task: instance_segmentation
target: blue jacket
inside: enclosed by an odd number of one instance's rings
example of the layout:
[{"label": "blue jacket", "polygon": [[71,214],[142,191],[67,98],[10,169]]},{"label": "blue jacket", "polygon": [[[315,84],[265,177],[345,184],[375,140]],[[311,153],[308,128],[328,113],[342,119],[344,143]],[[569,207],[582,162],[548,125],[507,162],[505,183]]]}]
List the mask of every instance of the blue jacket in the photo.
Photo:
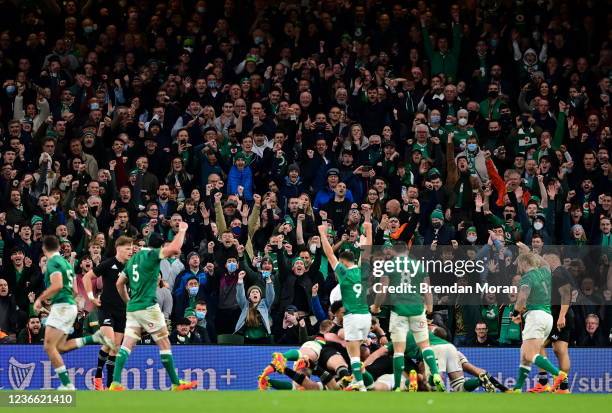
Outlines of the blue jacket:
[{"label": "blue jacket", "polygon": [[243,194],[244,198],[248,201],[253,201],[253,175],[250,166],[245,166],[241,172],[236,166],[232,166],[228,175],[228,183],[227,192],[229,194],[236,194],[238,186],[243,186],[244,189]]},{"label": "blue jacket", "polygon": [[[328,186],[320,190],[316,194],[316,196],[314,201],[313,208],[317,210],[327,204],[335,198],[335,192]],[[345,197],[348,202],[351,203],[354,201],[352,193],[350,189],[347,189]]]},{"label": "blue jacket", "polygon": [[[260,314],[268,334],[271,334],[270,309],[274,301],[275,294],[273,282],[267,282],[266,287],[265,296],[256,307]],[[236,299],[241,309],[241,313],[235,328],[235,333],[237,332],[245,325],[249,307],[249,302],[247,299],[244,286],[244,282],[239,282],[236,286]]]}]

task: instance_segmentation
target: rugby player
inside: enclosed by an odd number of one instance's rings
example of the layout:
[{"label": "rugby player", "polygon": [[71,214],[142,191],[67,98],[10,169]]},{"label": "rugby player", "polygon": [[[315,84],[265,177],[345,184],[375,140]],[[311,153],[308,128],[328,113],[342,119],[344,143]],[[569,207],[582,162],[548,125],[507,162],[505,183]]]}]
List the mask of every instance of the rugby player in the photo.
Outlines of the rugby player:
[{"label": "rugby player", "polygon": [[[389,328],[393,345],[393,366],[395,390],[399,390],[400,382],[404,369],[404,353],[406,349],[406,340],[408,332],[412,333],[415,340],[423,355],[423,359],[432,375],[432,381],[438,391],[445,391],[444,383],[439,373],[435,354],[430,345],[426,312],[431,314],[433,307],[432,293],[425,293],[425,304],[418,287],[423,283],[429,284],[429,277],[419,268],[415,274],[401,273],[394,271],[381,277],[381,284],[398,287],[411,285],[417,287],[414,292],[407,292],[397,295],[391,300],[392,306],[390,317]],[[372,313],[377,314],[381,311],[380,305],[386,298],[386,289],[375,297],[375,302],[371,307]],[[387,259],[394,254],[391,248],[385,248],[385,255]],[[410,266],[406,268],[414,268]]]},{"label": "rugby player", "polygon": [[[568,347],[571,333],[571,326],[574,325],[574,316],[571,306],[571,296],[574,285],[572,277],[566,268],[561,265],[560,257],[557,253],[549,252],[543,255],[552,272],[551,308],[553,319],[553,327],[549,336],[544,345],[540,351],[541,355],[546,356],[546,352],[545,348],[549,342],[552,343],[552,347],[558,361],[560,369],[569,374],[570,362]],[[537,393],[550,391],[551,387],[548,384],[548,373],[544,370],[540,370],[538,374],[538,382],[529,392]],[[569,384],[567,378],[560,383],[557,393],[569,393]]]},{"label": "rugby player", "polygon": [[[197,382],[189,382],[180,380],[175,369],[168,332],[164,316],[157,302],[156,293],[161,260],[179,254],[188,228],[188,224],[180,221],[178,232],[172,241],[162,248],[163,241],[157,232],[151,235],[148,248],[142,248],[139,252],[132,256],[125,266],[124,271],[120,273],[116,285],[120,295],[127,304],[126,311],[126,325],[124,338],[116,359],[116,366],[113,376],[113,381],[109,387],[110,391],[121,391],[126,390],[121,383],[121,376],[123,368],[134,346],[140,339],[143,330],[150,335],[159,347],[161,361],[170,378],[173,392],[192,389],[197,386]],[[131,295],[128,295],[127,286],[129,286]]]},{"label": "rugby player", "polygon": [[520,393],[531,370],[531,365],[534,364],[554,376],[554,381],[552,387],[553,391],[557,390],[563,381],[567,380],[567,373],[557,368],[544,356],[539,353],[553,326],[553,319],[550,306],[551,294],[551,272],[546,262],[539,256],[531,252],[522,252],[517,259],[517,269],[519,273],[523,274],[519,286],[519,292],[512,316],[512,321],[518,324],[524,318],[524,328],[522,333],[521,360],[517,381],[512,391]]},{"label": "rugby player", "polygon": [[33,307],[38,314],[41,310],[42,304],[46,299],[51,299],[51,309],[46,322],[44,342],[44,348],[61,383],[57,390],[76,390],[70,379],[61,354],[89,344],[98,343],[106,346],[110,349],[115,350],[115,346],[112,340],[104,336],[102,332],[98,331],[93,335],[67,340],[67,336],[73,332],[73,326],[78,315],[78,311],[75,299],[74,269],[70,263],[59,254],[60,245],[57,236],[46,236],[43,240],[42,250],[47,260],[44,273],[44,280],[47,287],[36,300]]},{"label": "rugby player", "polygon": [[[367,338],[371,327],[371,316],[366,298],[367,291],[362,282],[361,268],[356,264],[354,254],[348,250],[342,252],[337,258],[327,237],[327,224],[321,224],[318,228],[323,250],[339,282],[341,291],[343,304],[346,312],[343,323],[344,337],[350,358],[353,380],[347,388],[351,390],[367,391],[363,379],[360,352],[361,343]],[[371,245],[372,235],[372,227],[370,222],[363,222],[363,227],[366,233],[367,245]]]},{"label": "rugby player", "polygon": [[[124,265],[132,255],[133,247],[133,240],[126,236],[120,236],[115,242],[116,255],[103,261],[98,266],[87,272],[83,278],[83,284],[89,300],[97,306],[100,323],[100,332],[113,341],[118,348],[123,340],[126,318],[126,306],[117,289],[116,284],[120,272],[124,270]],[[104,365],[107,369],[106,388],[110,385],[113,375],[116,351],[103,345],[99,351],[97,367],[93,381],[95,390],[104,390],[105,387],[102,380]],[[102,277],[103,285],[100,297],[95,297],[93,293],[92,282],[96,277]]]}]

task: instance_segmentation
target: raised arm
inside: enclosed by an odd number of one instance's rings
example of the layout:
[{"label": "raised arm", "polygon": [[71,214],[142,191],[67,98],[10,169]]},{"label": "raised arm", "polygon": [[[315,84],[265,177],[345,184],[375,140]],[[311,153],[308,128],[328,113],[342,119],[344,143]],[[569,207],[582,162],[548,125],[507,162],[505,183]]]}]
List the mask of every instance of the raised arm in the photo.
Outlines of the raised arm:
[{"label": "raised arm", "polygon": [[318,226],[318,228],[321,240],[323,250],[332,268],[335,269],[338,263],[338,261],[334,253],[333,248],[329,241],[327,237],[327,224],[323,224]]},{"label": "raised arm", "polygon": [[180,253],[185,238],[186,232],[188,228],[188,224],[185,222],[181,222],[179,225],[179,230],[175,237],[169,244],[162,248],[160,252],[160,256],[162,259],[170,257],[176,255]]}]

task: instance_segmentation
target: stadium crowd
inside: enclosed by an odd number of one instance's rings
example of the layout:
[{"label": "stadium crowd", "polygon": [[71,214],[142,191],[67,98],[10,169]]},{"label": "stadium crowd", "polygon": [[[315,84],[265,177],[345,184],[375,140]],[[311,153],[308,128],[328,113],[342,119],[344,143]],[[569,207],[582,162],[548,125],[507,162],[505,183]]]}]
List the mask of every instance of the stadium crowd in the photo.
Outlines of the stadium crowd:
[{"label": "stadium crowd", "polygon": [[[157,299],[172,330],[172,344],[236,342],[298,345],[317,332],[320,322],[329,318],[330,296],[337,282],[322,251],[317,225],[327,221],[329,238],[336,251],[358,251],[362,221],[373,222],[374,245],[445,245],[489,255],[487,272],[475,276],[494,281],[496,273],[516,271],[513,256],[505,247],[520,241],[539,252],[551,245],[602,249],[595,261],[571,254],[562,258],[574,281],[571,346],[612,346],[612,233],[610,97],[612,69],[612,17],[604,2],[587,0],[343,1],[70,0],[0,1],[0,238],[0,341],[7,343],[41,343],[48,306],[37,315],[32,305],[43,288],[41,237],[53,233],[60,238],[62,255],[73,263],[80,310],[74,335],[99,327],[95,306],[86,296],[82,276],[114,252],[114,240],[126,234],[141,248],[155,232],[171,242],[182,219],[190,224],[181,255],[162,261]],[[431,317],[457,346],[519,346],[520,326],[510,322],[513,297],[488,294],[480,304],[466,305],[439,296]],[[383,310],[372,330],[372,340],[381,339],[388,321]]]}]

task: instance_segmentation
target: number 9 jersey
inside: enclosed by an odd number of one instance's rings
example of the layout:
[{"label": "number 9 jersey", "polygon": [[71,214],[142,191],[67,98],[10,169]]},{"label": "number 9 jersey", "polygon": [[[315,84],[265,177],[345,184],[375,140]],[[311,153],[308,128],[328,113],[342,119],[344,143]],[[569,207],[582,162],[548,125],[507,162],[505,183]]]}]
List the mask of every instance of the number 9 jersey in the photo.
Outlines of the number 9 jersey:
[{"label": "number 9 jersey", "polygon": [[125,311],[130,312],[144,310],[156,304],[157,302],[156,294],[158,282],[158,277],[160,272],[161,248],[142,248],[139,252],[132,256],[125,266],[123,272],[119,275],[127,278],[130,291],[130,298]]},{"label": "number 9 jersey", "polygon": [[341,263],[338,263],[334,269],[337,278],[339,283],[342,297],[342,301],[346,314],[369,314],[369,307],[367,303],[367,290],[363,285],[361,273],[361,268],[358,266],[353,266],[349,269]]}]

